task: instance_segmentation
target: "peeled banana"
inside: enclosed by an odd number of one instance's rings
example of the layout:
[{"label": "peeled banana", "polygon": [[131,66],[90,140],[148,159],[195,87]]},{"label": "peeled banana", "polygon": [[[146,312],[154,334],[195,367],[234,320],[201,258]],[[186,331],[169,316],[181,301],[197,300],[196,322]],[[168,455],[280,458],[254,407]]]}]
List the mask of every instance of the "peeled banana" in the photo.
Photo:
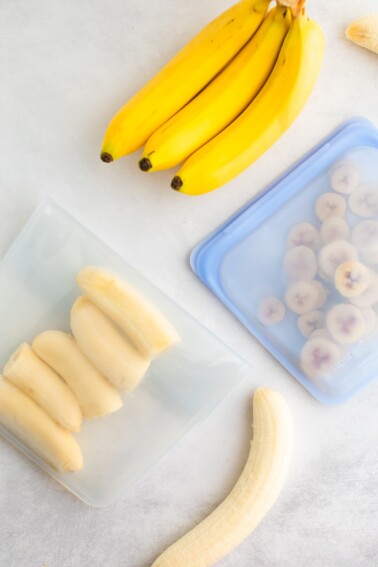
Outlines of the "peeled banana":
[{"label": "peeled banana", "polygon": [[83,458],[80,447],[72,434],[62,427],[53,419],[34,401],[20,390],[5,380],[0,375],[0,423],[40,457],[56,469],[63,472],[81,470],[83,466]]},{"label": "peeled banana", "polygon": [[365,16],[351,24],[346,31],[346,37],[358,45],[377,53],[378,53],[378,14],[375,15]]},{"label": "peeled banana", "polygon": [[210,567],[238,546],[258,525],[276,501],[283,486],[291,459],[293,436],[293,429],[290,411],[283,397],[273,390],[263,388],[256,390],[253,401],[253,436],[250,453],[244,469],[235,486],[226,499],[204,520],[170,547],[153,563],[152,567]]},{"label": "peeled banana", "polygon": [[58,423],[67,430],[72,431],[79,431],[81,426],[82,418],[81,410],[73,393],[61,378],[46,364],[34,353],[30,345],[24,343],[13,353],[4,368],[3,373],[5,378],[33,399],[38,404]]},{"label": "peeled banana", "polygon": [[283,7],[277,7],[269,12],[259,29],[249,42],[219,75],[199,94],[179,112],[152,134],[145,147],[139,166],[144,171],[153,171],[172,167],[183,161],[196,150],[216,135],[235,119],[248,105],[260,90],[268,78],[273,68],[290,25],[290,11]]},{"label": "peeled banana", "polygon": [[77,274],[77,284],[87,297],[118,326],[124,331],[142,355],[148,360],[165,349],[181,341],[178,333],[162,313],[127,282],[119,280],[113,275],[95,267],[85,267]]},{"label": "peeled banana", "polygon": [[90,418],[100,417],[119,410],[123,405],[118,391],[91,363],[80,350],[74,338],[70,335],[60,331],[50,330],[38,335],[31,344],[35,353],[60,375],[72,390],[76,397],[85,418]]},{"label": "peeled banana", "polygon": [[319,72],[324,50],[324,38],[321,28],[313,21],[306,16],[303,9],[293,21],[283,45],[277,62],[268,80],[258,95],[245,111],[223,131],[189,157],[172,181],[172,188],[186,194],[197,195],[213,190],[226,183],[244,170],[263,154],[285,131],[295,119],[302,109],[311,93]]},{"label": "peeled banana", "polygon": [[71,311],[71,328],[79,346],[88,359],[116,386],[121,390],[132,391],[138,385],[149,366],[150,362],[143,358],[139,352],[133,347],[102,311],[85,297],[79,297],[74,304]]},{"label": "peeled banana", "polygon": [[271,0],[241,0],[209,24],[188,44],[117,113],[108,126],[102,146],[101,159],[106,162],[110,162],[139,148],[145,143],[151,134],[179,110],[207,85],[210,81],[236,54],[246,43],[258,28],[268,9]]}]

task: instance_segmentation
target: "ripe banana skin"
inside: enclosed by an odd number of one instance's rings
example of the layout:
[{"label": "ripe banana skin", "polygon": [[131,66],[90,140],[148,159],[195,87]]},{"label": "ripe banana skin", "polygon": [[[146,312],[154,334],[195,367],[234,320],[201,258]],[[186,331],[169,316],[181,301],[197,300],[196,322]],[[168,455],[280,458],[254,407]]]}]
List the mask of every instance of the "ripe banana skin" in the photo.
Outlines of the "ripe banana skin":
[{"label": "ripe banana skin", "polygon": [[101,310],[96,307],[87,297],[79,297],[74,304],[71,311],[71,329],[81,350],[93,364],[97,368],[116,386],[120,389],[130,392],[139,384],[149,366],[150,362],[143,358],[139,352],[134,348]]},{"label": "ripe banana skin", "polygon": [[80,408],[74,395],[62,379],[46,364],[34,353],[30,345],[24,343],[13,353],[4,368],[3,373],[5,378],[31,398],[45,410],[45,412],[64,428],[70,431],[79,431],[82,423],[82,416]]},{"label": "ripe banana skin", "polygon": [[98,268],[92,267],[85,267],[77,274],[77,283],[79,287],[88,298],[119,327],[123,330],[142,355],[148,360],[164,350],[180,341],[178,333],[162,313],[127,282],[120,280],[113,275]]},{"label": "ripe banana skin", "polygon": [[244,469],[238,481],[226,499],[204,520],[170,547],[153,563],[152,567],[210,567],[229,553],[249,535],[261,521],[273,505],[281,492],[290,462],[292,453],[293,429],[290,411],[283,397],[273,390],[262,388],[256,391],[253,400],[253,437],[250,453]]},{"label": "ripe banana skin", "polygon": [[346,30],[346,37],[358,45],[370,50],[378,54],[378,14],[374,15],[366,16],[352,23]]},{"label": "ripe banana skin", "polygon": [[121,408],[123,404],[118,391],[90,362],[80,350],[74,338],[70,335],[60,331],[51,330],[42,333],[35,338],[32,344],[33,351],[61,376],[74,393],[85,418],[93,418],[103,416],[116,411]]},{"label": "ripe banana skin", "polygon": [[291,13],[287,8],[277,7],[269,12],[257,32],[247,44],[222,72],[199,94],[187,105],[154,133],[147,142],[139,166],[144,171],[154,171],[176,166],[227,126],[247,107],[266,82],[276,62],[281,47],[290,25]]},{"label": "ripe banana skin", "polygon": [[228,127],[192,155],[184,164],[172,182],[172,188],[183,193],[194,195],[202,194],[214,190],[234,178],[260,157],[289,127],[301,111],[312,91],[320,69],[324,48],[324,38],[321,28],[306,16],[303,10],[293,22],[284,42],[277,62],[267,82],[258,95],[245,111]]},{"label": "ripe banana skin", "polygon": [[108,126],[103,143],[101,157],[102,161],[109,162],[136,150],[146,142],[150,135],[195,96],[236,54],[256,31],[268,9],[269,0],[241,0],[209,24],[190,42],[118,112]]},{"label": "ripe banana skin", "polygon": [[0,423],[45,461],[59,471],[65,472],[82,470],[83,466],[83,458],[80,447],[72,434],[62,427],[54,420],[33,400],[0,376]]}]

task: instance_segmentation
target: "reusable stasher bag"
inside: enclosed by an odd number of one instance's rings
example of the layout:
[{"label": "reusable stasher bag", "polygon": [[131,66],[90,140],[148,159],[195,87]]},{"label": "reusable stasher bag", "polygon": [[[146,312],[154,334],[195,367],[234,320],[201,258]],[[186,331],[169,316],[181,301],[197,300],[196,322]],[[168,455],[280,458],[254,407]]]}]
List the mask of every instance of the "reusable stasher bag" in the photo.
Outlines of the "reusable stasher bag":
[{"label": "reusable stasher bag", "polygon": [[80,472],[60,474],[39,458],[4,428],[0,428],[1,434],[68,489],[84,501],[94,506],[102,506],[113,502],[195,424],[207,417],[215,407],[251,368],[214,336],[169,299],[107,246],[52,201],[46,200],[36,211],[0,263],[0,318],[2,325],[0,340],[0,364],[2,368],[12,352],[24,341],[31,342],[36,335],[48,329],[70,330],[69,319],[71,306],[80,293],[75,283],[75,275],[85,265],[99,266],[112,271],[129,282],[162,310],[178,331],[182,339],[181,343],[153,360],[143,381],[133,393],[122,395],[124,407],[114,414],[91,420],[84,420],[82,430],[75,435],[82,449],[85,468]]},{"label": "reusable stasher bag", "polygon": [[[322,224],[315,212],[315,205],[319,196],[330,191],[344,200],[345,212],[342,216],[350,227],[352,244],[356,246],[356,225],[373,227],[376,233],[368,243],[368,248],[357,250],[361,260],[374,275],[378,270],[378,131],[368,120],[356,118],[347,122],[317,146],[290,170],[234,215],[195,248],[191,258],[192,268],[207,286],[285,368],[318,399],[326,403],[342,403],[378,376],[378,328],[377,324],[378,290],[375,299],[364,312],[369,318],[369,332],[351,345],[337,345],[341,357],[333,372],[321,377],[310,376],[304,372],[300,357],[307,339],[299,331],[297,323],[298,316],[287,308],[285,318],[278,325],[264,326],[257,317],[259,302],[267,296],[275,296],[285,303],[285,292],[292,281],[283,267],[283,260],[288,250],[287,243],[290,228],[299,223],[311,223],[319,231]],[[340,162],[351,165],[358,173],[358,186],[369,186],[369,200],[364,204],[363,197],[356,215],[356,192],[351,202],[349,194],[336,193],[330,185],[332,173]],[[318,272],[315,279],[322,283],[327,293],[327,301],[321,309],[325,316],[337,304],[350,302],[338,292],[331,278],[326,278]],[[317,251],[318,267],[321,252]],[[377,246],[376,257],[371,251]]]}]

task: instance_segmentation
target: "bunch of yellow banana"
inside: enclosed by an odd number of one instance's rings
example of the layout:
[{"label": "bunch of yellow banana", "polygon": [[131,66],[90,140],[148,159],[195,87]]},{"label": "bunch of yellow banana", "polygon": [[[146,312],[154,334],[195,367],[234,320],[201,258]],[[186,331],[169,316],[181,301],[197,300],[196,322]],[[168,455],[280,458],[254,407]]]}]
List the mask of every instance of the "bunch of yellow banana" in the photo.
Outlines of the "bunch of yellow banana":
[{"label": "bunch of yellow banana", "polygon": [[105,136],[101,157],[103,161],[110,162],[145,145],[139,166],[142,171],[154,171],[169,168],[185,162],[172,181],[172,188],[183,193],[198,195],[215,189],[229,181],[258,159],[284,132],[300,113],[312,90],[319,72],[324,48],[324,38],[320,27],[305,15],[304,0],[277,0],[278,5],[269,11],[270,0],[241,0],[209,25],[119,111],[110,124]]}]

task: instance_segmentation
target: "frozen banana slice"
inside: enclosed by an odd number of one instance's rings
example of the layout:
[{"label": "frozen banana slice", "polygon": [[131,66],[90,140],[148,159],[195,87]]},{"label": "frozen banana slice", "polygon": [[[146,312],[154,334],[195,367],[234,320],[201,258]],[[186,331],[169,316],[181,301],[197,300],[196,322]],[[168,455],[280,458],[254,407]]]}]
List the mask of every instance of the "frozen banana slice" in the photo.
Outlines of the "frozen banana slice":
[{"label": "frozen banana slice", "polygon": [[305,280],[312,280],[315,276],[317,272],[317,259],[312,249],[304,246],[297,246],[290,249],[286,254],[283,261],[283,266],[285,271],[292,279]]},{"label": "frozen banana slice", "polygon": [[323,221],[332,216],[343,217],[346,211],[346,202],[344,198],[339,194],[328,192],[322,194],[317,200],[315,206],[315,212],[318,218]]},{"label": "frozen banana slice", "polygon": [[34,353],[30,345],[24,343],[13,353],[4,368],[3,373],[5,378],[33,399],[38,404],[54,419],[63,427],[70,431],[79,431],[81,426],[82,416],[79,405],[72,391],[54,370],[53,370]]},{"label": "frozen banana slice", "polygon": [[130,392],[139,384],[150,364],[127,340],[104,313],[86,297],[79,297],[74,304],[71,311],[71,325],[72,331],[81,350],[93,364],[97,368],[118,388]]},{"label": "frozen banana slice", "polygon": [[259,302],[257,312],[257,316],[260,322],[265,325],[269,326],[277,324],[283,321],[286,311],[284,304],[275,296],[270,296],[263,299]]},{"label": "frozen banana slice", "polygon": [[311,336],[317,330],[324,327],[325,321],[325,317],[322,311],[317,310],[313,310],[306,313],[302,315],[298,318],[297,323],[299,329],[303,336],[307,338]]},{"label": "frozen banana slice", "polygon": [[342,162],[338,162],[334,167],[331,175],[330,184],[333,190],[340,193],[345,194],[349,194],[353,192],[357,187],[359,183],[360,179],[360,174],[359,170],[356,166],[348,162],[344,161]]},{"label": "frozen banana slice", "polygon": [[326,317],[327,324],[327,328],[334,340],[342,344],[352,344],[362,338],[366,331],[366,326],[365,319],[360,309],[350,304],[344,303],[342,304],[338,304],[331,308]]},{"label": "frozen banana slice", "polygon": [[34,352],[61,376],[74,393],[85,418],[92,418],[103,416],[119,410],[123,405],[118,391],[92,364],[81,351],[74,338],[70,335],[60,331],[50,330],[39,335],[33,340],[32,347]]},{"label": "frozen banana slice", "polygon": [[320,244],[320,237],[319,232],[316,227],[309,223],[305,222],[294,225],[290,230],[287,239],[287,244],[288,248],[291,248],[299,246],[304,246],[311,249],[315,251],[319,248]]},{"label": "frozen banana slice", "polygon": [[358,45],[374,52],[374,53],[378,53],[378,14],[365,16],[349,25],[346,31],[346,37],[350,40]]},{"label": "frozen banana slice", "polygon": [[341,358],[341,352],[337,345],[332,341],[322,337],[314,338],[311,337],[305,344],[301,351],[300,358],[302,369],[306,375],[312,378],[320,378],[325,377],[334,371],[337,364]]},{"label": "frozen banana slice", "polygon": [[83,466],[83,458],[81,450],[76,440],[70,432],[63,428],[54,420],[32,399],[0,376],[0,423],[35,453],[49,464],[59,471],[65,472],[82,470]]},{"label": "frozen banana slice", "polygon": [[345,240],[349,237],[350,231],[349,225],[347,223],[343,218],[335,216],[331,216],[324,221],[321,226],[320,231],[321,239],[323,244],[327,244],[334,241],[339,240]]},{"label": "frozen banana slice", "polygon": [[295,313],[301,315],[313,310],[318,300],[319,294],[317,288],[310,282],[303,281],[299,280],[292,283],[287,289],[285,295],[285,300],[288,307]]},{"label": "frozen banana slice", "polygon": [[180,338],[174,327],[158,309],[129,284],[102,270],[92,267],[85,267],[78,273],[77,282],[79,287],[111,320],[123,330],[145,358],[150,359],[167,348],[179,342]]},{"label": "frozen banana slice", "polygon": [[365,292],[369,285],[371,280],[370,272],[368,268],[359,262],[353,261],[349,261],[339,265],[336,269],[334,279],[336,288],[342,296],[350,298],[358,296]]},{"label": "frozen banana slice", "polygon": [[370,269],[370,282],[367,288],[363,293],[358,296],[349,298],[350,302],[359,307],[368,307],[373,305],[378,302],[378,277],[377,273]]},{"label": "frozen banana slice", "polygon": [[366,220],[360,222],[355,225],[352,231],[351,240],[353,244],[364,258],[371,263],[376,263],[378,260],[378,221],[374,220]]},{"label": "frozen banana slice", "polygon": [[371,218],[378,215],[378,185],[366,184],[360,184],[349,197],[348,202],[349,208],[355,215],[366,218]]}]

